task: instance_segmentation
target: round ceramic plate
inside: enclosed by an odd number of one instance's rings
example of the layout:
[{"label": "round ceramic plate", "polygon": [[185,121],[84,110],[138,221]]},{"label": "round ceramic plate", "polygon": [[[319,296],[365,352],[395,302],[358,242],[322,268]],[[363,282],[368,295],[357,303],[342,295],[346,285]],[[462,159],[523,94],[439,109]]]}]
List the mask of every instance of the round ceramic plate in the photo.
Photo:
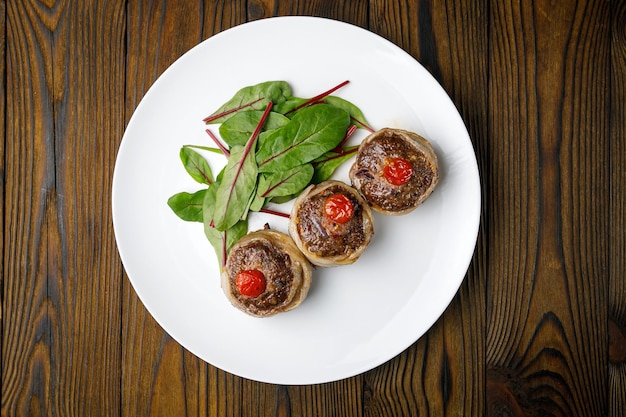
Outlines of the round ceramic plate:
[{"label": "round ceramic plate", "polygon": [[[328,19],[305,17],[277,17],[244,24],[217,34],[187,52],[160,76],[139,104],[128,125],[118,153],[113,182],[113,221],[119,252],[130,281],[144,305],[162,327],[185,348],[211,364],[236,375],[263,382],[285,384],[322,383],[349,377],[373,368],[396,356],[422,336],[444,311],[456,293],[466,273],[476,243],[480,208],[480,185],[475,155],[466,128],[452,101],[430,74],[406,52],[379,36],[358,27]],[[316,270],[308,298],[297,309],[267,318],[253,318],[232,307],[221,290],[217,257],[203,233],[203,224],[181,221],[165,203],[171,195],[183,191],[192,192],[202,188],[187,175],[179,159],[179,149],[186,144],[212,146],[202,121],[242,87],[270,80],[286,80],[297,97],[311,97],[349,79],[349,84],[334,93],[358,105],[373,128],[396,127],[417,132],[430,140],[440,160],[441,179],[433,194],[422,206],[406,216],[375,216],[375,237],[370,247],[354,265]],[[261,228],[266,221],[276,230],[287,231],[286,219],[258,213],[250,218],[250,230]],[[334,176],[348,183],[349,161]],[[367,132],[360,130],[352,138],[355,143],[363,139]],[[216,173],[222,158],[210,161]],[[288,204],[275,209],[289,212]]]}]

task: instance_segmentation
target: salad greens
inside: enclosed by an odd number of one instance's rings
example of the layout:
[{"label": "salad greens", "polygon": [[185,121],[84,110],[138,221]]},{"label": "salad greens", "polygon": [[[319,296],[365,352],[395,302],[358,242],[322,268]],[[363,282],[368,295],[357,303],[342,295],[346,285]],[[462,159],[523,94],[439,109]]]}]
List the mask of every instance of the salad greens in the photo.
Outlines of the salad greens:
[{"label": "salad greens", "polygon": [[[265,212],[288,217],[288,214],[277,213],[266,208],[268,202],[282,203],[293,199],[310,184],[327,180],[342,163],[350,159],[357,150],[357,146],[343,146],[349,137],[358,127],[373,132],[360,109],[350,101],[329,95],[349,82],[344,82],[314,97],[307,99],[292,96],[292,89],[286,81],[269,81],[242,88],[229,100],[203,120],[207,125],[219,124],[219,138],[208,128],[207,132],[218,148],[196,145],[184,145],[178,154],[187,174],[205,187],[193,193],[181,192],[169,198],[167,203],[176,215],[186,221],[203,222],[206,237],[213,247],[222,267],[232,246],[248,232],[248,213],[253,212]],[[209,163],[198,150],[218,152],[228,159],[226,165],[215,178]]]},{"label": "salad greens", "polygon": [[283,128],[275,130],[272,134],[264,138],[259,145],[256,157],[261,172],[277,172],[293,168],[313,160],[334,148],[342,141],[350,125],[350,116],[341,109],[325,104],[318,104],[300,110]]}]

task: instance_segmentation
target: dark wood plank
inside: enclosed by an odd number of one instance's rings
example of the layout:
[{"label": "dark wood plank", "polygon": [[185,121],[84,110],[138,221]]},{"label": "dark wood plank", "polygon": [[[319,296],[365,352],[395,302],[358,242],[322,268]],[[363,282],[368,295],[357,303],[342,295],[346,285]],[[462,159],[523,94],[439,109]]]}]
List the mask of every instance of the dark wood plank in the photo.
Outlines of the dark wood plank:
[{"label": "dark wood plank", "polygon": [[54,153],[57,218],[53,223],[55,239],[48,242],[48,262],[55,270],[48,270],[48,295],[55,306],[59,330],[53,360],[58,379],[51,388],[58,393],[55,414],[99,415],[119,412],[121,399],[119,390],[121,349],[121,336],[117,330],[121,322],[120,307],[122,268],[119,260],[112,227],[111,200],[112,175],[118,146],[124,127],[124,100],[125,2],[120,0],[107,2],[93,0],[80,2],[54,3],[58,9],[50,18],[59,18],[54,34],[52,64],[54,111]]},{"label": "dark wood plank", "polygon": [[367,25],[369,1],[353,0],[340,1],[334,0],[320,0],[306,1],[298,0],[294,1],[282,0],[252,0],[248,2],[248,20],[255,20],[261,18],[276,16],[297,15],[314,16],[335,19],[361,26]]},{"label": "dark wood plank", "polygon": [[611,172],[609,192],[611,196],[610,217],[610,240],[609,320],[609,416],[616,417],[626,415],[626,233],[626,171],[624,167],[626,163],[626,30],[626,3],[615,1],[612,6],[611,39],[612,43],[611,54],[611,131],[610,160]]},{"label": "dark wood plank", "polygon": [[[365,414],[375,416],[390,415],[483,415],[484,399],[479,388],[485,384],[484,338],[486,333],[485,312],[486,234],[481,231],[474,260],[458,294],[443,316],[430,331],[409,349],[383,366],[366,374]],[[372,1],[371,29],[405,49],[424,65],[442,85],[457,106],[467,126],[475,147],[481,170],[484,170],[487,148],[487,61],[488,43],[486,22],[488,2],[392,1]]]},{"label": "dark wood plank", "polygon": [[46,151],[52,152],[52,104],[45,75],[50,73],[51,63],[45,58],[50,56],[51,36],[43,36],[48,30],[31,9],[22,9],[10,3],[6,11],[6,120],[4,198],[4,221],[5,241],[12,243],[4,247],[3,262],[6,266],[3,285],[2,388],[2,415],[41,415],[51,413],[47,398],[51,383],[51,352],[52,348],[51,321],[48,305],[46,256],[48,235],[47,226],[49,191],[52,187],[46,179],[52,170],[50,158],[46,158]]},{"label": "dark wood plank", "polygon": [[490,7],[491,49],[490,60],[490,162],[488,183],[491,190],[488,228],[490,247],[488,290],[489,308],[487,340],[488,382],[488,415],[544,415],[599,416],[607,414],[607,263],[608,259],[609,165],[599,162],[609,158],[609,40],[610,3],[600,1],[511,3],[492,1]]},{"label": "dark wood plank", "polygon": [[357,376],[330,383],[311,385],[286,387],[278,386],[277,416],[295,416],[312,417],[321,416],[358,417],[362,416],[362,393],[363,385],[361,376]]},{"label": "dark wood plank", "polygon": [[[209,406],[207,396],[208,390],[207,381],[212,370],[205,363],[189,353],[170,337],[155,321],[142,304],[125,275],[123,284],[122,325],[122,368],[126,370],[121,378],[122,415],[150,416],[155,415],[206,415]],[[201,41],[204,16],[201,3],[170,1],[130,1],[127,8],[126,105],[126,121],[128,121],[145,93],[162,72],[186,51]],[[231,9],[226,6],[226,13]]]},{"label": "dark wood plank", "polygon": [[102,415],[108,410],[115,414],[119,410],[120,350],[119,326],[120,316],[119,280],[122,274],[112,232],[110,210],[110,190],[117,140],[123,129],[123,80],[124,2],[59,2],[54,4],[14,2],[6,4],[7,85],[6,92],[6,171],[4,203],[4,228],[8,244],[3,251],[6,268],[3,297],[2,415]]},{"label": "dark wood plank", "polygon": [[[3,320],[4,300],[4,288],[5,266],[4,260],[5,252],[5,224],[4,220],[5,204],[5,154],[6,126],[5,122],[6,114],[6,87],[4,81],[0,85],[0,130],[1,136],[5,139],[0,142],[0,194],[3,198],[3,202],[0,206],[0,219],[4,219],[0,224],[0,236],[3,236],[0,240],[0,252],[3,257],[3,261],[0,265],[0,330],[5,328]],[[0,1],[0,79],[6,80],[6,70],[5,66],[6,60],[6,5],[5,1]],[[4,358],[4,330],[0,331],[0,358]],[[4,379],[5,375],[3,372],[0,381],[1,386],[4,387]],[[4,396],[0,395],[0,403],[4,403]],[[4,362],[0,359],[0,365],[4,370]]]}]

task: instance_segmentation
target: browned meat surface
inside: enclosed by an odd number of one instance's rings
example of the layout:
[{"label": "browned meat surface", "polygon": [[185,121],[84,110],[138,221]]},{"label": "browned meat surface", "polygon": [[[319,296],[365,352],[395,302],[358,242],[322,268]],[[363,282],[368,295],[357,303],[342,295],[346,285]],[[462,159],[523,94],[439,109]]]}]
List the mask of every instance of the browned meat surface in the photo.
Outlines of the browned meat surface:
[{"label": "browned meat surface", "polygon": [[[386,128],[372,134],[363,141],[350,172],[350,178],[354,187],[359,191],[375,210],[385,214],[404,214],[414,209],[428,197],[436,186],[439,178],[438,161],[433,149],[428,141],[415,133],[397,129]],[[411,163],[413,173],[406,183],[399,185],[391,184],[382,173],[386,164],[393,158],[400,158]]]},{"label": "browned meat surface", "polygon": [[[369,244],[373,235],[373,218],[369,207],[355,189],[339,181],[327,181],[304,191],[295,202],[291,217],[290,232],[299,248],[312,263],[322,266],[328,266],[352,263],[358,258]],[[354,213],[351,219],[345,223],[339,223],[327,217],[324,213],[324,205],[327,198],[338,193],[344,194],[350,201],[354,209]]]}]

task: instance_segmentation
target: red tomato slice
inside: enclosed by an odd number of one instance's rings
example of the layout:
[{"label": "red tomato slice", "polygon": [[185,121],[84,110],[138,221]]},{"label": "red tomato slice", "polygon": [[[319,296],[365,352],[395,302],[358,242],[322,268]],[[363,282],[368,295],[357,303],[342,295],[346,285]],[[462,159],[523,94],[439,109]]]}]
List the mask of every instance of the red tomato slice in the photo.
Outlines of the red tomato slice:
[{"label": "red tomato slice", "polygon": [[354,208],[350,199],[345,194],[337,193],[326,198],[324,205],[324,213],[327,217],[336,222],[342,224],[346,223],[354,216]]},{"label": "red tomato slice", "polygon": [[266,290],[266,279],[264,275],[261,271],[254,269],[256,270],[244,270],[238,273],[235,280],[235,284],[242,295],[253,298],[257,297]]},{"label": "red tomato slice", "polygon": [[410,180],[413,175],[414,170],[412,164],[408,160],[401,158],[390,158],[383,169],[383,175],[386,180],[391,184],[396,185],[401,185],[406,184]]}]

